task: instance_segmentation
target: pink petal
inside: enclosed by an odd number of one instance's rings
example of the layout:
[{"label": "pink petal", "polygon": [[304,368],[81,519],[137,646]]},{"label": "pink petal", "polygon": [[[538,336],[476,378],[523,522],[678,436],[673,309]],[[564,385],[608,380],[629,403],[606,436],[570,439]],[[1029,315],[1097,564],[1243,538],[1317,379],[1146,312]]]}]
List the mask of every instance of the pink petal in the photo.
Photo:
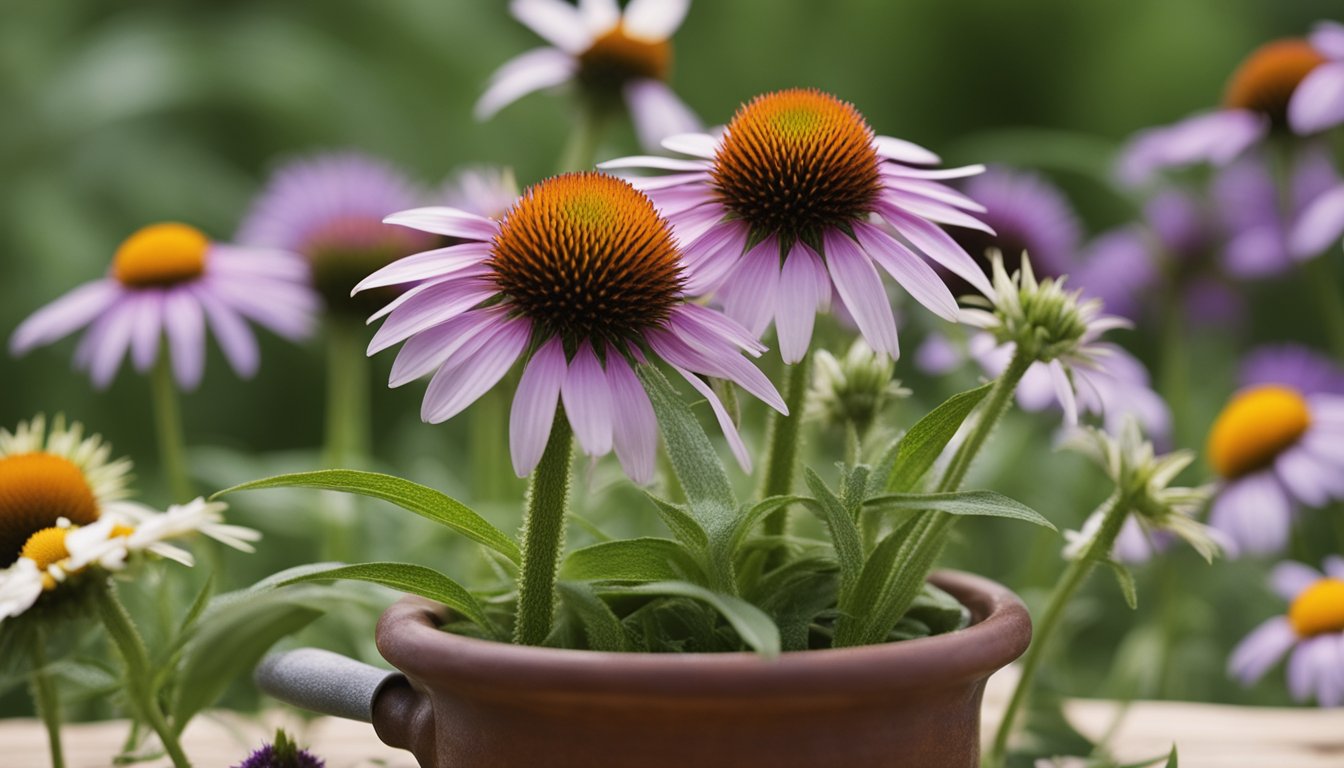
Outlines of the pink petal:
[{"label": "pink petal", "polygon": [[697,376],[677,366],[671,366],[696,389],[709,403],[734,455],[743,471],[747,473],[751,472],[752,462],[748,451],[733,421],[719,398],[708,385]]},{"label": "pink petal", "polygon": [[[500,313],[487,310],[472,311],[415,335],[408,339],[398,352],[390,372],[389,386],[395,388],[422,377],[446,364],[490,327],[500,321]],[[465,354],[473,354],[475,349],[467,349]]]},{"label": "pink petal", "polygon": [[133,324],[131,343],[131,353],[133,364],[136,370],[143,373],[148,371],[156,359],[163,333],[162,310],[162,297],[158,291],[146,290],[140,292],[135,296],[136,314]]},{"label": "pink petal", "polygon": [[479,264],[489,258],[492,252],[491,244],[474,242],[419,253],[399,259],[381,268],[359,282],[352,291],[352,295],[368,289],[395,285],[447,276]]},{"label": "pink petal", "polygon": [[440,423],[459,413],[497,383],[517,360],[527,345],[531,332],[531,323],[521,318],[505,321],[492,331],[481,334],[479,348],[474,355],[449,362],[436,373],[428,386],[421,410],[422,420],[431,423]]},{"label": "pink petal", "polygon": [[874,350],[886,354],[894,360],[899,358],[899,346],[894,317],[879,275],[869,258],[850,237],[835,230],[827,229],[823,236],[825,255],[830,274],[842,299],[851,312],[864,338]]},{"label": "pink petal", "polygon": [[460,315],[496,293],[497,289],[494,285],[483,280],[474,279],[469,281],[453,281],[436,286],[417,295],[400,306],[389,315],[368,345],[367,354],[372,355],[417,334]]},{"label": "pink petal", "polygon": [[491,75],[485,91],[474,106],[473,115],[478,122],[488,120],[505,107],[522,97],[537,91],[557,86],[573,78],[577,71],[577,63],[573,56],[555,48],[545,47],[523,53],[505,63]]},{"label": "pink petal", "polygon": [[1286,617],[1276,617],[1263,623],[1243,639],[1233,651],[1228,662],[1228,673],[1245,685],[1249,685],[1260,679],[1297,641],[1297,637]]},{"label": "pink petal", "polygon": [[173,371],[178,384],[185,390],[194,390],[202,378],[205,359],[205,328],[203,310],[192,294],[182,290],[169,290],[164,297],[163,316]]},{"label": "pink petal", "polygon": [[34,313],[20,324],[10,339],[10,351],[16,355],[23,354],[33,348],[60,339],[99,317],[124,291],[115,280],[109,278],[94,281],[83,284]]},{"label": "pink petal", "polygon": [[1344,62],[1332,62],[1317,66],[1300,82],[1294,91],[1288,105],[1288,121],[1294,132],[1303,135],[1319,132],[1344,123]]},{"label": "pink petal", "polygon": [[830,281],[822,261],[813,250],[799,241],[786,257],[780,275],[778,300],[775,321],[782,359],[787,364],[797,363],[806,356],[812,336],[817,308],[830,294]]},{"label": "pink petal", "polygon": [[874,136],[874,143],[877,153],[883,157],[900,162],[921,165],[932,165],[941,162],[941,157],[926,148],[905,140],[887,136]]},{"label": "pink petal", "polygon": [[255,335],[238,314],[217,299],[208,291],[193,286],[193,294],[203,309],[211,330],[230,365],[240,377],[251,378],[256,372],[259,366],[259,350]]},{"label": "pink petal", "polygon": [[739,222],[727,221],[710,230],[686,249],[687,256],[684,262],[685,293],[691,296],[701,296],[712,292],[719,287],[732,270],[740,264],[749,234],[749,227]]},{"label": "pink petal", "polygon": [[771,235],[747,252],[720,292],[725,314],[743,325],[754,335],[758,337],[764,333],[776,311],[776,298],[780,269],[780,244],[777,236]]},{"label": "pink petal", "polygon": [[625,31],[633,37],[649,41],[657,41],[668,40],[681,25],[689,8],[690,0],[631,0],[627,6],[622,21]]},{"label": "pink petal", "polygon": [[531,473],[542,457],[551,432],[561,387],[566,373],[566,365],[563,343],[555,336],[534,353],[524,370],[514,397],[510,415],[510,448],[513,466],[518,476],[523,477]]},{"label": "pink petal", "polygon": [[132,296],[130,300],[117,304],[110,309],[105,326],[102,330],[97,347],[92,350],[89,364],[90,374],[96,388],[103,389],[112,381],[130,343],[138,313],[137,303]]},{"label": "pink petal", "polygon": [[422,231],[470,240],[490,242],[498,232],[499,224],[487,218],[449,207],[425,207],[394,213],[384,218],[384,223],[402,226]]},{"label": "pink petal", "polygon": [[889,187],[882,192],[882,201],[930,221],[973,229],[991,234],[995,234],[992,228],[979,220],[953,207],[913,193],[903,191]]},{"label": "pink petal", "polygon": [[611,396],[604,371],[591,345],[586,339],[579,347],[569,364],[561,392],[561,398],[566,410],[567,416],[582,449],[590,456],[602,456],[612,449],[612,429]]},{"label": "pink petal", "polygon": [[1336,244],[1344,233],[1344,185],[1335,188],[1319,196],[1308,205],[1294,225],[1289,235],[1289,249],[1293,256],[1299,260],[1305,260],[1317,256]]},{"label": "pink petal", "polygon": [[1048,363],[1047,368],[1055,394],[1064,411],[1066,425],[1070,427],[1076,426],[1078,422],[1078,407],[1072,383],[1060,360],[1056,359]]},{"label": "pink petal", "polygon": [[512,15],[539,36],[568,53],[575,54],[582,52],[592,43],[592,36],[577,8],[571,4],[560,0],[512,0],[509,8]]},{"label": "pink petal", "polygon": [[891,275],[895,281],[920,303],[944,319],[955,322],[958,315],[958,305],[945,283],[932,268],[907,248],[874,226],[863,222],[856,222],[853,227],[859,243],[867,253]]},{"label": "pink petal", "polygon": [[608,346],[606,372],[611,399],[615,451],[623,469],[634,482],[644,484],[653,478],[657,446],[657,420],[650,401],[640,382],[622,355],[613,347]]},{"label": "pink petal", "polygon": [[[702,124],[693,111],[662,81],[651,79],[637,79],[629,82],[624,89],[624,94],[636,132],[642,146],[651,151],[656,151],[661,145],[662,140],[668,137],[698,130]],[[675,5],[675,0],[655,0],[661,4]]]},{"label": "pink petal", "polygon": [[663,140],[662,145],[667,150],[683,154],[706,158],[714,158],[718,148],[718,139],[708,134],[698,132],[679,135],[669,136]]},{"label": "pink petal", "polygon": [[1323,578],[1322,574],[1309,566],[1293,561],[1284,561],[1275,566],[1271,572],[1269,581],[1273,592],[1288,602],[1295,599],[1304,591]]},{"label": "pink petal", "polygon": [[979,264],[943,230],[927,221],[909,214],[895,206],[879,204],[879,213],[885,219],[916,247],[931,259],[965,280],[987,297],[993,294],[992,286]]}]

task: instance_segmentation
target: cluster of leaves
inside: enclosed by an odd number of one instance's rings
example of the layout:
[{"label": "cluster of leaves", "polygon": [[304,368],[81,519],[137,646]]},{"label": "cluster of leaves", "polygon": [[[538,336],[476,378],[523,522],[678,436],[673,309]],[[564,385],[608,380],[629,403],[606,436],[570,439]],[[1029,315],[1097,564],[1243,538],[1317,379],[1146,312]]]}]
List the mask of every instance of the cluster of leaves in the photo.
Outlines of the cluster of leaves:
[{"label": "cluster of leaves", "polygon": [[[988,391],[988,385],[954,396],[911,428],[875,465],[839,466],[839,482],[833,490],[811,469],[804,474],[809,495],[776,496],[744,504],[736,498],[718,456],[694,413],[656,368],[642,365],[639,374],[651,398],[684,500],[676,502],[649,494],[648,499],[672,536],[606,540],[570,552],[559,567],[559,611],[549,645],[600,650],[659,652],[711,652],[750,649],[767,656],[783,651],[831,647],[839,636],[848,644],[885,642],[950,631],[966,625],[968,613],[955,599],[926,582],[903,584],[892,578],[898,564],[911,557],[932,563],[938,553],[910,533],[918,516],[937,513],[1015,518],[1054,528],[1042,515],[1011,499],[989,491],[926,493],[917,490],[962,423]],[[260,479],[221,492],[283,487],[309,487],[380,498],[443,525],[483,546],[496,568],[498,584],[474,591],[425,566],[388,562],[314,567],[284,580],[287,584],[348,579],[375,583],[438,601],[457,613],[452,630],[503,641],[510,636],[515,580],[521,557],[516,540],[461,503],[437,491],[390,475],[346,470],[325,470]],[[762,520],[790,506],[808,511],[823,523],[830,540],[757,532]]]}]

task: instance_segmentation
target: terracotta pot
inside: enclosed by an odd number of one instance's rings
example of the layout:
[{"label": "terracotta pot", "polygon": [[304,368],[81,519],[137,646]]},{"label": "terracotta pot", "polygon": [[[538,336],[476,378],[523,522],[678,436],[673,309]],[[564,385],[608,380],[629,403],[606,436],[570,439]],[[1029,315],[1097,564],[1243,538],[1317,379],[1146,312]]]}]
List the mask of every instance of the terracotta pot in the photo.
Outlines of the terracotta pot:
[{"label": "terracotta pot", "polygon": [[385,743],[411,750],[425,768],[612,768],[814,767],[916,766],[920,768],[974,768],[978,767],[980,702],[987,677],[1019,656],[1031,640],[1030,618],[1020,599],[999,584],[960,572],[940,572],[932,580],[971,609],[973,624],[964,630],[931,638],[860,648],[787,653],[772,661],[749,654],[622,654],[523,647],[462,637],[440,631],[441,607],[417,598],[405,598],[386,610],[378,626],[377,641],[381,654],[407,676],[382,686],[373,702],[373,724]]}]

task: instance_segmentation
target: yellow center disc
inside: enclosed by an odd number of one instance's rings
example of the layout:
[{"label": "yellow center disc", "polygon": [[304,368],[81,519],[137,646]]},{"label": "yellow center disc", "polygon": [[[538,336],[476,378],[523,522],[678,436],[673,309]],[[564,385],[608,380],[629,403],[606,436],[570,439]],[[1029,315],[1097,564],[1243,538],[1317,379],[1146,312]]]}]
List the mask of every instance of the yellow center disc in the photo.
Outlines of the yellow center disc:
[{"label": "yellow center disc", "polygon": [[1285,449],[1294,444],[1310,425],[1310,412],[1305,399],[1297,391],[1283,386],[1267,385],[1246,390],[1234,396],[1219,415],[1209,434],[1207,450],[1211,464],[1220,475],[1230,479],[1239,477],[1268,465]]},{"label": "yellow center disc", "polygon": [[113,276],[124,285],[131,287],[168,286],[198,277],[204,272],[209,241],[198,229],[179,223],[159,223],[142,228],[124,241],[115,254],[112,270]]},{"label": "yellow center disc", "polygon": [[1297,634],[1303,638],[1326,632],[1344,631],[1344,580],[1326,578],[1315,583],[1300,594],[1292,603],[1289,614],[1290,623]]}]

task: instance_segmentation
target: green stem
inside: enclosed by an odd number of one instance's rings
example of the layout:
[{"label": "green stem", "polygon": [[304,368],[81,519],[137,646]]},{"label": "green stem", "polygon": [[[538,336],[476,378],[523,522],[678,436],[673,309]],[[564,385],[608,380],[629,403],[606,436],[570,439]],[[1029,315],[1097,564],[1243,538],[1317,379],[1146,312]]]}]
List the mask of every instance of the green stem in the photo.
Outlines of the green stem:
[{"label": "green stem", "polygon": [[108,580],[94,590],[99,614],[122,658],[126,667],[125,692],[137,715],[155,731],[175,768],[191,768],[179,742],[177,732],[170,726],[158,700],[153,684],[153,667],[143,640],[134,626],[125,608],[116,596],[112,583]]},{"label": "green stem", "polygon": [[61,717],[59,693],[48,669],[48,661],[45,651],[45,633],[39,629],[34,636],[31,652],[33,667],[30,683],[35,705],[46,730],[51,760],[52,768],[64,768],[65,763],[60,733]]},{"label": "green stem", "polygon": [[562,152],[558,170],[561,173],[591,170],[595,164],[598,147],[607,124],[607,111],[591,104],[585,104],[578,112],[575,124]]},{"label": "green stem", "polygon": [[[783,396],[788,410],[788,416],[771,411],[768,432],[768,451],[766,461],[766,469],[761,490],[761,498],[789,494],[793,489],[797,464],[798,445],[801,432],[805,397],[811,379],[812,359],[810,353],[797,363],[789,367]],[[766,536],[781,536],[787,531],[788,509],[784,508],[769,515],[764,521],[763,531]]]},{"label": "green stem", "polygon": [[570,468],[573,436],[562,406],[558,406],[545,451],[531,478],[522,537],[523,547],[514,643],[522,645],[540,645],[546,640],[552,628],[555,600],[555,582],[560,556],[563,550],[570,479]]},{"label": "green stem", "polygon": [[985,407],[975,427],[953,456],[938,487],[939,492],[950,492],[958,490],[970,467],[989,436],[1010,406],[1018,384],[1035,359],[1019,347],[1015,350],[1009,365],[999,377],[990,393]]},{"label": "green stem", "polygon": [[369,374],[364,348],[364,326],[356,321],[341,317],[331,317],[326,325],[327,343],[327,394],[323,464],[330,468],[350,467],[363,464],[368,455],[369,445]]},{"label": "green stem", "polygon": [[173,380],[168,351],[165,347],[158,356],[151,379],[152,399],[160,459],[167,483],[175,501],[185,502],[196,496],[186,469],[185,452],[182,424],[177,391]]},{"label": "green stem", "polygon": [[1019,711],[1026,701],[1034,682],[1037,671],[1049,642],[1074,595],[1098,562],[1109,559],[1115,541],[1130,511],[1131,504],[1128,497],[1117,493],[1104,510],[1101,527],[1086,549],[1072,560],[1056,585],[1041,621],[1035,627],[1033,640],[1024,657],[1021,674],[1003,716],[984,764],[985,768],[1002,768],[1006,756],[1007,744]]},{"label": "green stem", "polygon": [[1344,286],[1331,267],[1330,259],[1325,256],[1318,256],[1305,263],[1303,274],[1308,283],[1325,328],[1330,348],[1336,358],[1344,358]]},{"label": "green stem", "polygon": [[500,429],[500,425],[508,423],[508,400],[502,388],[494,388],[483,395],[468,413],[471,450],[472,471],[477,501],[496,501],[505,498],[508,494],[512,473],[508,465],[508,450],[505,440],[506,431]]}]

